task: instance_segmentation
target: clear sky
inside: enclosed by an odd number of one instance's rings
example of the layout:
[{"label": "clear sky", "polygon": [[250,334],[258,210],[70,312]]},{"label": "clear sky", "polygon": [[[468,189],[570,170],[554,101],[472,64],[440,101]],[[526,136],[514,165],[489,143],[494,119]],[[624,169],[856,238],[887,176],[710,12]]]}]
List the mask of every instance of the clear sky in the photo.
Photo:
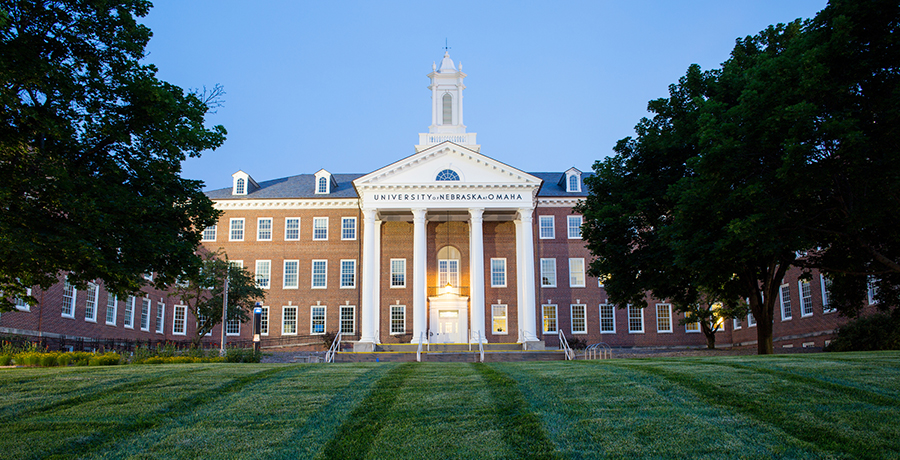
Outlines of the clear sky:
[{"label": "clear sky", "polygon": [[143,21],[153,32],[146,61],[157,65],[159,78],[187,89],[222,84],[225,88],[225,106],[207,117],[208,123],[225,125],[229,137],[222,147],[184,163],[183,176],[204,181],[208,189],[230,187],[232,173],[242,169],[258,181],[319,171],[322,167],[333,173],[367,173],[414,153],[419,133],[428,131],[431,105],[428,74],[434,61],[439,64],[446,39],[455,63],[462,62],[465,74],[464,115],[468,132],[476,132],[484,154],[528,172],[563,171],[573,166],[588,172],[595,161],[610,155],[617,140],[632,135],[635,124],[646,115],[647,101],[667,95],[668,85],[678,80],[692,62],[711,70],[727,59],[736,38],[754,34],[770,25],[813,16],[826,5],[826,0],[492,1],[415,2],[372,1],[224,0],[158,0]]}]

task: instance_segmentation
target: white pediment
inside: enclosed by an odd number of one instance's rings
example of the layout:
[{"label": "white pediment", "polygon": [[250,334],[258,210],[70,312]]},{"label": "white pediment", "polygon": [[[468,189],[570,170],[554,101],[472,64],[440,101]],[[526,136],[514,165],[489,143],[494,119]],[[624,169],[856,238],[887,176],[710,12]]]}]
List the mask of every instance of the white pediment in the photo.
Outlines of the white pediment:
[{"label": "white pediment", "polygon": [[420,206],[445,208],[468,207],[505,208],[531,205],[542,182],[539,178],[460,145],[450,142],[443,142],[356,179],[354,185],[363,202],[363,207],[393,208],[406,208]]}]

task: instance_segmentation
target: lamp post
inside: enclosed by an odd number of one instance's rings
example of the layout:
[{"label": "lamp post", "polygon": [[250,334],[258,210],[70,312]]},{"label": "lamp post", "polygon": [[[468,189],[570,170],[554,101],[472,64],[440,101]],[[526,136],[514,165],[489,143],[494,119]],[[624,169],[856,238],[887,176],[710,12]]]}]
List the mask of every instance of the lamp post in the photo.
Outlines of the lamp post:
[{"label": "lamp post", "polygon": [[220,355],[224,356],[226,352],[226,337],[227,315],[228,296],[230,271],[230,265],[229,269],[226,273],[226,277],[224,282],[223,299],[222,324],[221,333],[221,344]]}]

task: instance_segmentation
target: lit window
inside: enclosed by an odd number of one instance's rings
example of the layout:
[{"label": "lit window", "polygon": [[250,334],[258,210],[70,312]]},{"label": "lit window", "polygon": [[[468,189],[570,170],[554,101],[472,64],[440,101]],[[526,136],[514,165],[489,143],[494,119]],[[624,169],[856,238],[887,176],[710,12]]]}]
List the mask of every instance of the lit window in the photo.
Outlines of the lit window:
[{"label": "lit window", "polygon": [[669,333],[673,332],[672,321],[672,312],[670,304],[656,304],[657,322],[657,329],[658,333]]},{"label": "lit window", "polygon": [[202,234],[202,241],[215,241],[217,236],[217,225],[212,225],[205,228]]},{"label": "lit window", "polygon": [[89,283],[86,293],[85,321],[96,322],[97,318],[97,308],[99,297],[99,286],[93,283]]},{"label": "lit window", "polygon": [[282,325],[282,335],[297,335],[297,308],[299,307],[293,306],[283,306]]},{"label": "lit window", "polygon": [[186,335],[186,306],[182,305],[175,305],[173,313],[173,335]]},{"label": "lit window", "polygon": [[404,334],[406,325],[405,324],[406,315],[405,314],[405,305],[390,305],[390,334],[394,335],[397,334]]},{"label": "lit window", "polygon": [[541,278],[541,287],[556,287],[556,260],[552,258],[543,258],[540,260]]},{"label": "lit window", "polygon": [[583,216],[567,216],[568,230],[568,239],[581,239],[582,235],[582,230]]},{"label": "lit window", "polygon": [[230,221],[230,228],[229,241],[243,241],[244,237],[244,218],[231,218]]},{"label": "lit window", "polygon": [[149,331],[150,325],[150,314],[151,302],[149,298],[146,297],[142,299],[141,315],[140,320],[140,327],[142,331]]},{"label": "lit window", "polygon": [[452,287],[459,287],[459,260],[453,259],[443,259],[438,261],[439,281],[439,287],[446,287],[448,284]]},{"label": "lit window", "polygon": [[342,217],[341,236],[341,240],[356,240],[356,217]]},{"label": "lit window", "polygon": [[355,288],[356,260],[341,260],[341,283],[340,288]]},{"label": "lit window", "polygon": [[491,287],[506,287],[506,258],[491,258]]},{"label": "lit window", "polygon": [[391,259],[390,263],[391,269],[391,288],[405,288],[405,275],[406,259]]},{"label": "lit window", "polygon": [[583,258],[570,258],[569,261],[570,287],[585,287],[584,260]]},{"label": "lit window", "polygon": [[601,334],[606,333],[615,333],[615,306],[608,304],[600,304],[600,328]]},{"label": "lit window", "polygon": [[539,216],[539,239],[551,239],[555,238],[554,216]]},{"label": "lit window", "polygon": [[344,305],[340,307],[340,329],[341,333],[346,334],[354,334],[355,330],[355,306]]},{"label": "lit window", "polygon": [[298,280],[299,260],[284,260],[284,266],[283,289],[297,289],[299,285]]},{"label": "lit window", "polygon": [[500,334],[504,335],[508,333],[507,305],[492,305],[492,330],[493,334]]},{"label": "lit window", "polygon": [[242,178],[238,178],[236,182],[235,193],[236,194],[241,195],[245,194],[245,180]]},{"label": "lit window", "polygon": [[314,217],[313,222],[313,240],[328,240],[328,217]]},{"label": "lit window", "polygon": [[311,306],[310,327],[310,334],[324,334],[326,329],[326,306]]},{"label": "lit window", "polygon": [[813,313],[812,304],[812,300],[811,287],[809,282],[800,280],[799,284],[799,288],[801,296],[801,315],[804,317],[811,316]]},{"label": "lit window", "polygon": [[548,333],[554,333],[558,331],[557,322],[557,305],[542,305],[542,314],[543,332]]},{"label": "lit window", "polygon": [[579,305],[571,305],[571,329],[573,334],[582,334],[587,333],[586,314],[586,305]]},{"label": "lit window", "polygon": [[629,333],[644,333],[643,314],[643,308],[636,307],[631,305],[629,305],[627,309],[628,311],[629,329]]},{"label": "lit window", "polygon": [[783,322],[785,320],[789,320],[792,318],[792,314],[789,284],[784,285],[780,286],[780,303]]},{"label": "lit window", "polygon": [[319,176],[317,184],[318,182],[316,193],[319,194],[324,194],[328,193],[328,182],[326,177],[320,177]]},{"label": "lit window", "polygon": [[327,260],[312,260],[312,288],[317,289],[322,289],[327,288]]},{"label": "lit window", "polygon": [[272,218],[259,218],[257,228],[257,241],[272,241]]},{"label": "lit window", "polygon": [[75,287],[66,280],[64,286],[62,307],[62,311],[61,316],[69,318],[74,318],[76,295],[76,291]]},{"label": "lit window", "polygon": [[164,319],[165,303],[158,303],[158,308],[156,317],[155,330],[158,333],[162,334],[164,331]]},{"label": "lit window", "polygon": [[700,332],[701,328],[700,327],[700,323],[698,322],[690,322],[692,323],[687,323],[685,324],[685,328],[686,332],[691,333],[695,333]]},{"label": "lit window", "polygon": [[117,295],[108,292],[107,304],[106,317],[106,324],[115,326],[116,322],[117,310]]},{"label": "lit window", "polygon": [[438,181],[460,181],[460,176],[456,172],[450,169],[444,169],[438,173],[435,180]]},{"label": "lit window", "polygon": [[133,296],[128,296],[125,304],[124,317],[124,327],[133,329],[134,313],[136,298]]},{"label": "lit window", "polygon": [[286,218],[285,225],[285,241],[295,241],[299,240],[300,218]]},{"label": "lit window", "polygon": [[256,267],[255,274],[257,287],[264,289],[270,289],[271,271],[271,260],[257,260],[256,263]]},{"label": "lit window", "polygon": [[260,332],[259,330],[260,335],[269,335],[269,306],[263,306],[260,319]]}]

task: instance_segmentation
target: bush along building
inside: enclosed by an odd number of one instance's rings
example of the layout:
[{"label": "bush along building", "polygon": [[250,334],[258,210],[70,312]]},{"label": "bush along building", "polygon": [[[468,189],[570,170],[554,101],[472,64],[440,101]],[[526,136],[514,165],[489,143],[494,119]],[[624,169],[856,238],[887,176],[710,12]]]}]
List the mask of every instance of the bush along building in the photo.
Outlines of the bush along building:
[{"label": "bush along building", "polygon": [[[210,250],[222,250],[230,261],[255,273],[257,284],[266,291],[261,330],[263,345],[293,346],[339,330],[357,351],[367,351],[388,343],[522,343],[530,348],[557,347],[560,330],[567,338],[588,344],[602,341],[614,347],[705,347],[706,340],[697,324],[683,324],[683,318],[668,302],[649,299],[647,308],[610,306],[601,282],[585,273],[591,257],[581,237],[582,216],[573,213],[573,207],[588,194],[583,181],[587,174],[574,167],[558,172],[527,172],[486,155],[463,123],[464,74],[446,52],[439,66],[434,65],[431,73],[432,119],[427,133],[421,133],[414,154],[368,173],[338,174],[327,170],[258,182],[245,170],[234,173],[232,187],[206,193],[223,213],[217,225],[204,230],[203,245]],[[197,325],[182,304],[165,292],[147,290],[145,297],[114,298],[98,285],[84,293],[62,283],[35,295],[41,302],[0,316],[0,333],[51,334],[96,338],[187,339]],[[799,269],[791,269],[784,281],[774,327],[775,349],[824,345],[845,320],[829,309],[823,278],[817,273],[802,281]],[[718,346],[750,346],[756,343],[755,321],[749,317],[725,321],[717,335]],[[226,332],[231,339],[250,339],[251,324],[228,323]],[[219,325],[210,336],[220,337]]]}]

